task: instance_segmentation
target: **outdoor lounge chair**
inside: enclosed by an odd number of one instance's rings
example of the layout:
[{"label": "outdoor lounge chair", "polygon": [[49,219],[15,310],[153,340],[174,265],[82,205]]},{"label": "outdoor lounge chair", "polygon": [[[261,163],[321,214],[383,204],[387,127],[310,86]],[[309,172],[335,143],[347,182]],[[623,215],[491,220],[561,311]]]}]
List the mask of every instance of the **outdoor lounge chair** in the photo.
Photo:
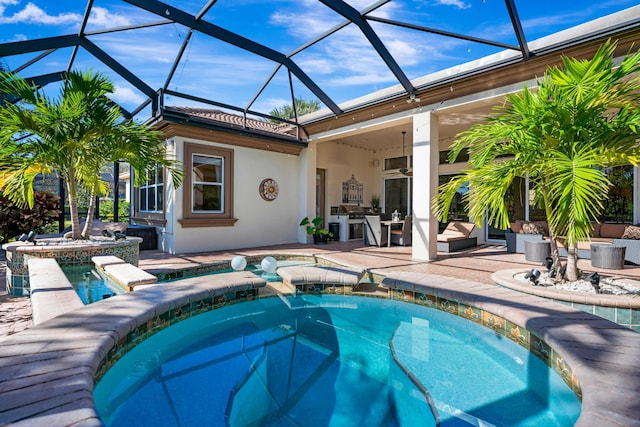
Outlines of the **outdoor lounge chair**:
[{"label": "outdoor lounge chair", "polygon": [[388,233],[387,226],[382,224],[379,216],[365,216],[364,227],[364,245],[371,245],[380,247],[388,244]]},{"label": "outdoor lounge chair", "polygon": [[401,229],[392,229],[390,232],[391,240],[391,244],[399,245],[404,246],[408,246],[412,244],[412,215],[407,215],[404,219]]},{"label": "outdoor lounge chair", "polygon": [[477,237],[469,237],[475,226],[475,224],[466,222],[454,221],[449,223],[443,232],[437,235],[437,250],[443,252],[450,252],[472,247],[477,245]]}]

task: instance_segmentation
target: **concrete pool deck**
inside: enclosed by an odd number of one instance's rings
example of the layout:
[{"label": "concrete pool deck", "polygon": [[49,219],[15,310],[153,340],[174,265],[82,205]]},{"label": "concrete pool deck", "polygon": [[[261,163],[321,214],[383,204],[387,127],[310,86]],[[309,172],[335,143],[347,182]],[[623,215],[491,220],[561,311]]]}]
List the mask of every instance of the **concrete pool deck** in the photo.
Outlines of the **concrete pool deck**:
[{"label": "concrete pool deck", "polygon": [[[409,248],[394,247],[382,248],[362,247],[361,243],[336,243],[323,247],[311,245],[285,245],[276,247],[203,254],[170,255],[155,251],[141,251],[140,267],[150,272],[173,269],[231,259],[235,255],[290,254],[317,255],[334,262],[385,274],[391,271],[417,273],[439,292],[479,305],[510,321],[531,329],[564,356],[580,383],[583,393],[583,413],[577,425],[590,426],[631,426],[640,424],[640,335],[608,321],[538,297],[492,286],[491,274],[498,270],[522,266],[523,271],[538,265],[524,261],[523,254],[506,254],[503,247],[483,247],[460,253],[444,255],[431,263],[412,262]],[[157,288],[103,301],[57,318],[0,340],[0,424],[38,425],[51,424],[101,425],[92,404],[93,381],[102,359],[113,346],[160,311],[179,306],[210,291],[202,284],[176,290]],[[609,272],[639,278],[640,268],[626,265],[624,270]],[[262,296],[281,291],[270,286]],[[586,271],[591,265],[581,265]]]}]

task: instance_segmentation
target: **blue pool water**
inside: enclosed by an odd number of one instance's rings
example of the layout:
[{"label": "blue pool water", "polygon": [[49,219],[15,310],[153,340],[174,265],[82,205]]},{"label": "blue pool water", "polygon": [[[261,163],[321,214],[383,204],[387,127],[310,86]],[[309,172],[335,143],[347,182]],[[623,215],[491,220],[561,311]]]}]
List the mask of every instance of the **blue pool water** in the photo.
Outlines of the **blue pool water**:
[{"label": "blue pool water", "polygon": [[[94,396],[97,409],[106,426],[142,425],[317,426],[435,426],[435,418],[424,396],[401,368],[407,369],[429,392],[442,426],[572,426],[580,413],[580,402],[562,380],[539,359],[508,339],[478,325],[444,312],[412,304],[380,299],[331,295],[263,299],[234,305],[202,314],[181,322],[150,337],[119,360],[96,386]],[[397,358],[392,357],[390,342]]]},{"label": "blue pool water", "polygon": [[[127,292],[126,290],[98,272],[92,265],[68,266],[63,267],[63,271],[78,294],[85,305]],[[247,265],[245,269],[268,281],[281,281],[281,277],[274,273],[267,273],[262,270],[260,263]],[[300,265],[317,265],[313,263],[305,261],[292,261],[282,260],[277,262],[277,267]],[[230,268],[206,274],[218,274],[234,271]]]},{"label": "blue pool water", "polygon": [[[276,282],[282,280],[280,276],[275,273],[268,273],[263,270],[261,263],[254,263],[250,264],[247,264],[244,270],[251,272],[257,276],[264,279],[268,282]],[[278,260],[276,268],[291,266],[319,266],[314,262],[299,260]],[[201,274],[204,275],[226,273],[234,271],[231,267],[213,272]]]},{"label": "blue pool water", "polygon": [[124,289],[102,275],[90,265],[81,265],[79,266],[67,266],[63,267],[63,271],[78,294],[85,305],[127,292]]}]

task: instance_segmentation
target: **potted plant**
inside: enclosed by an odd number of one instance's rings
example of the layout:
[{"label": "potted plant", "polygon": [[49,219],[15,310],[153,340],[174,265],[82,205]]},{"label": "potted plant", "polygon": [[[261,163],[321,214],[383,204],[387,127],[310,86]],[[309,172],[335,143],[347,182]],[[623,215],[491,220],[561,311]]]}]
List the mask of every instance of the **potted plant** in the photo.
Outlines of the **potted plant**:
[{"label": "potted plant", "polygon": [[371,195],[370,201],[371,211],[375,213],[378,213],[380,205],[380,197],[381,196],[373,194],[375,195]]},{"label": "potted plant", "polygon": [[329,237],[333,237],[333,233],[319,226],[323,223],[323,218],[318,216],[311,220],[307,217],[302,219],[299,225],[301,226],[305,226],[307,234],[313,236],[314,242],[316,244],[326,244]]}]

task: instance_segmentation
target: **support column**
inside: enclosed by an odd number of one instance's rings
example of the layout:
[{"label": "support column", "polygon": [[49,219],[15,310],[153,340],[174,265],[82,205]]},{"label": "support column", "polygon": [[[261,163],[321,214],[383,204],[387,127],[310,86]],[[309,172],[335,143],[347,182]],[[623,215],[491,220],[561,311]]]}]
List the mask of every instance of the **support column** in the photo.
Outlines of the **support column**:
[{"label": "support column", "polygon": [[113,222],[119,222],[119,175],[120,173],[119,168],[119,162],[114,162],[113,171]]},{"label": "support column", "polygon": [[640,189],[640,173],[639,168],[635,167],[633,169],[633,223],[636,224],[640,221],[640,208],[639,204],[640,196],[639,197]]},{"label": "support column", "polygon": [[412,259],[426,261],[437,259],[437,244],[438,222],[431,208],[431,200],[436,195],[438,185],[439,141],[439,126],[436,114],[431,112],[426,112],[413,115],[413,170],[412,211],[413,219],[412,242]]},{"label": "support column", "polygon": [[[317,153],[316,148],[318,143],[310,141],[307,148],[302,151],[300,155],[300,171],[299,182],[298,213],[297,222],[299,223],[302,218],[308,216],[310,220],[314,218],[316,213],[316,185]],[[297,243],[309,243],[311,238],[307,235],[304,227],[298,227],[297,234]],[[328,224],[328,218],[325,218],[325,224]]]},{"label": "support column", "polygon": [[62,178],[58,178],[58,194],[60,198],[60,202],[61,212],[58,218],[58,228],[59,234],[63,232],[65,228],[65,213],[66,193],[65,182]]}]

